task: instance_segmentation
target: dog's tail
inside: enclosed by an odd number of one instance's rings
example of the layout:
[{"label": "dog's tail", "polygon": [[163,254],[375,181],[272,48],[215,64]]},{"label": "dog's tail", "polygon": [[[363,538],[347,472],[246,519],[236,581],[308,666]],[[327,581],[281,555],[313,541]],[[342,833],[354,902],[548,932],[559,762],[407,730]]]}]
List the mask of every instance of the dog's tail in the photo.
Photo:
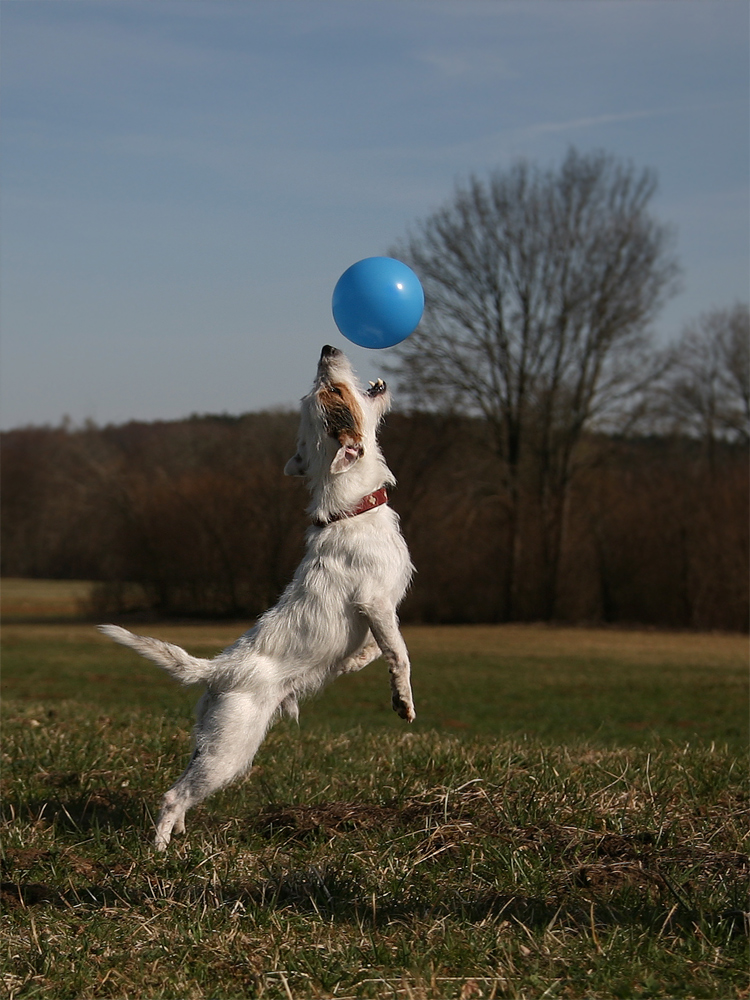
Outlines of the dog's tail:
[{"label": "dog's tail", "polygon": [[214,666],[211,660],[193,657],[179,646],[154,638],[136,635],[121,627],[110,624],[98,626],[99,631],[121,644],[132,648],[164,669],[175,679],[186,686],[206,679],[212,674]]}]

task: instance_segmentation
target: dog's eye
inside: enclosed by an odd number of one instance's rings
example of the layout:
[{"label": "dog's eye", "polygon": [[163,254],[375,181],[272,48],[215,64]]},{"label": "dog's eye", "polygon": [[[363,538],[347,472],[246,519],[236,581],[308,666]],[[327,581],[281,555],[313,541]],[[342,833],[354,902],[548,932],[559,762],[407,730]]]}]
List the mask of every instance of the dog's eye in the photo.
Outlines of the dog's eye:
[{"label": "dog's eye", "polygon": [[336,395],[341,396],[342,396],[342,393],[339,387],[335,385],[330,385],[329,387],[330,391]]}]

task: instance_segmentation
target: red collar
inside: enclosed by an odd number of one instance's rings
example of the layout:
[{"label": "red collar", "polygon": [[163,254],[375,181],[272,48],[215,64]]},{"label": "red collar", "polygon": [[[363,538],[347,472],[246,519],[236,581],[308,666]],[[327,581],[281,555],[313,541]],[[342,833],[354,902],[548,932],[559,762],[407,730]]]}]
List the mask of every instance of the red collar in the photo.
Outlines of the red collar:
[{"label": "red collar", "polygon": [[383,487],[363,497],[353,509],[349,511],[333,513],[325,519],[315,519],[314,525],[322,527],[340,520],[350,518],[371,510],[388,502],[387,488]]}]

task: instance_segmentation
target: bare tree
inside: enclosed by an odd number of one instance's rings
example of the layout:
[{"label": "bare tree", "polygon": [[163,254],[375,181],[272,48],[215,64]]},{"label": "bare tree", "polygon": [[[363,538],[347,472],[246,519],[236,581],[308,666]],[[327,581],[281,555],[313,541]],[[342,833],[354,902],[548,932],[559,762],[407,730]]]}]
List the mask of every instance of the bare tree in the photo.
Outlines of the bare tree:
[{"label": "bare tree", "polygon": [[624,412],[649,378],[652,366],[647,354],[649,325],[675,287],[678,268],[671,251],[671,232],[649,214],[649,205],[657,184],[653,172],[638,170],[604,153],[582,155],[571,149],[559,169],[544,171],[521,161],[505,172],[493,172],[486,183],[475,177],[457,188],[449,203],[421,222],[392,252],[415,269],[425,287],[425,319],[412,337],[396,349],[401,388],[417,406],[446,406],[484,416],[502,475],[509,557],[505,572],[505,616],[515,617],[522,489],[531,490],[537,506],[545,580],[540,613],[553,617],[567,498],[576,449],[585,428]]},{"label": "bare tree", "polygon": [[721,437],[746,443],[750,442],[750,311],[747,305],[739,303],[728,309],[717,308],[703,314],[685,327],[680,338],[669,353],[669,367],[660,389],[663,413],[676,429],[700,437],[705,444],[710,466],[714,464],[716,440]]}]

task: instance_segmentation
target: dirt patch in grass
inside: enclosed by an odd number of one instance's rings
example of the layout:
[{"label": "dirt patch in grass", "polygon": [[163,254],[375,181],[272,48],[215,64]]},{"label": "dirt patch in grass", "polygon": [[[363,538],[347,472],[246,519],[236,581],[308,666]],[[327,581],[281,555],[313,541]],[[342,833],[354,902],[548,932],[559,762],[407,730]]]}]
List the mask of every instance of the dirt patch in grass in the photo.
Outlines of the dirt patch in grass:
[{"label": "dirt patch in grass", "polygon": [[[548,851],[575,875],[578,884],[590,884],[600,874],[604,880],[636,877],[639,872],[652,881],[659,883],[661,867],[691,868],[697,877],[735,878],[750,870],[750,858],[742,852],[714,849],[702,842],[675,844],[666,831],[641,830],[630,834],[602,833],[588,829],[551,823],[518,828],[500,817],[500,809],[507,812],[507,795],[498,792],[495,800],[484,792],[455,793],[449,796],[441,789],[422,797],[391,805],[340,801],[307,805],[268,806],[252,823],[254,829],[266,836],[279,836],[286,840],[306,840],[310,835],[343,836],[355,831],[412,832],[420,852],[432,848],[442,851],[454,847],[465,849],[490,837],[514,845],[518,850]],[[738,820],[745,811],[739,801],[735,814]],[[683,823],[680,827],[684,838],[687,829]]]}]

